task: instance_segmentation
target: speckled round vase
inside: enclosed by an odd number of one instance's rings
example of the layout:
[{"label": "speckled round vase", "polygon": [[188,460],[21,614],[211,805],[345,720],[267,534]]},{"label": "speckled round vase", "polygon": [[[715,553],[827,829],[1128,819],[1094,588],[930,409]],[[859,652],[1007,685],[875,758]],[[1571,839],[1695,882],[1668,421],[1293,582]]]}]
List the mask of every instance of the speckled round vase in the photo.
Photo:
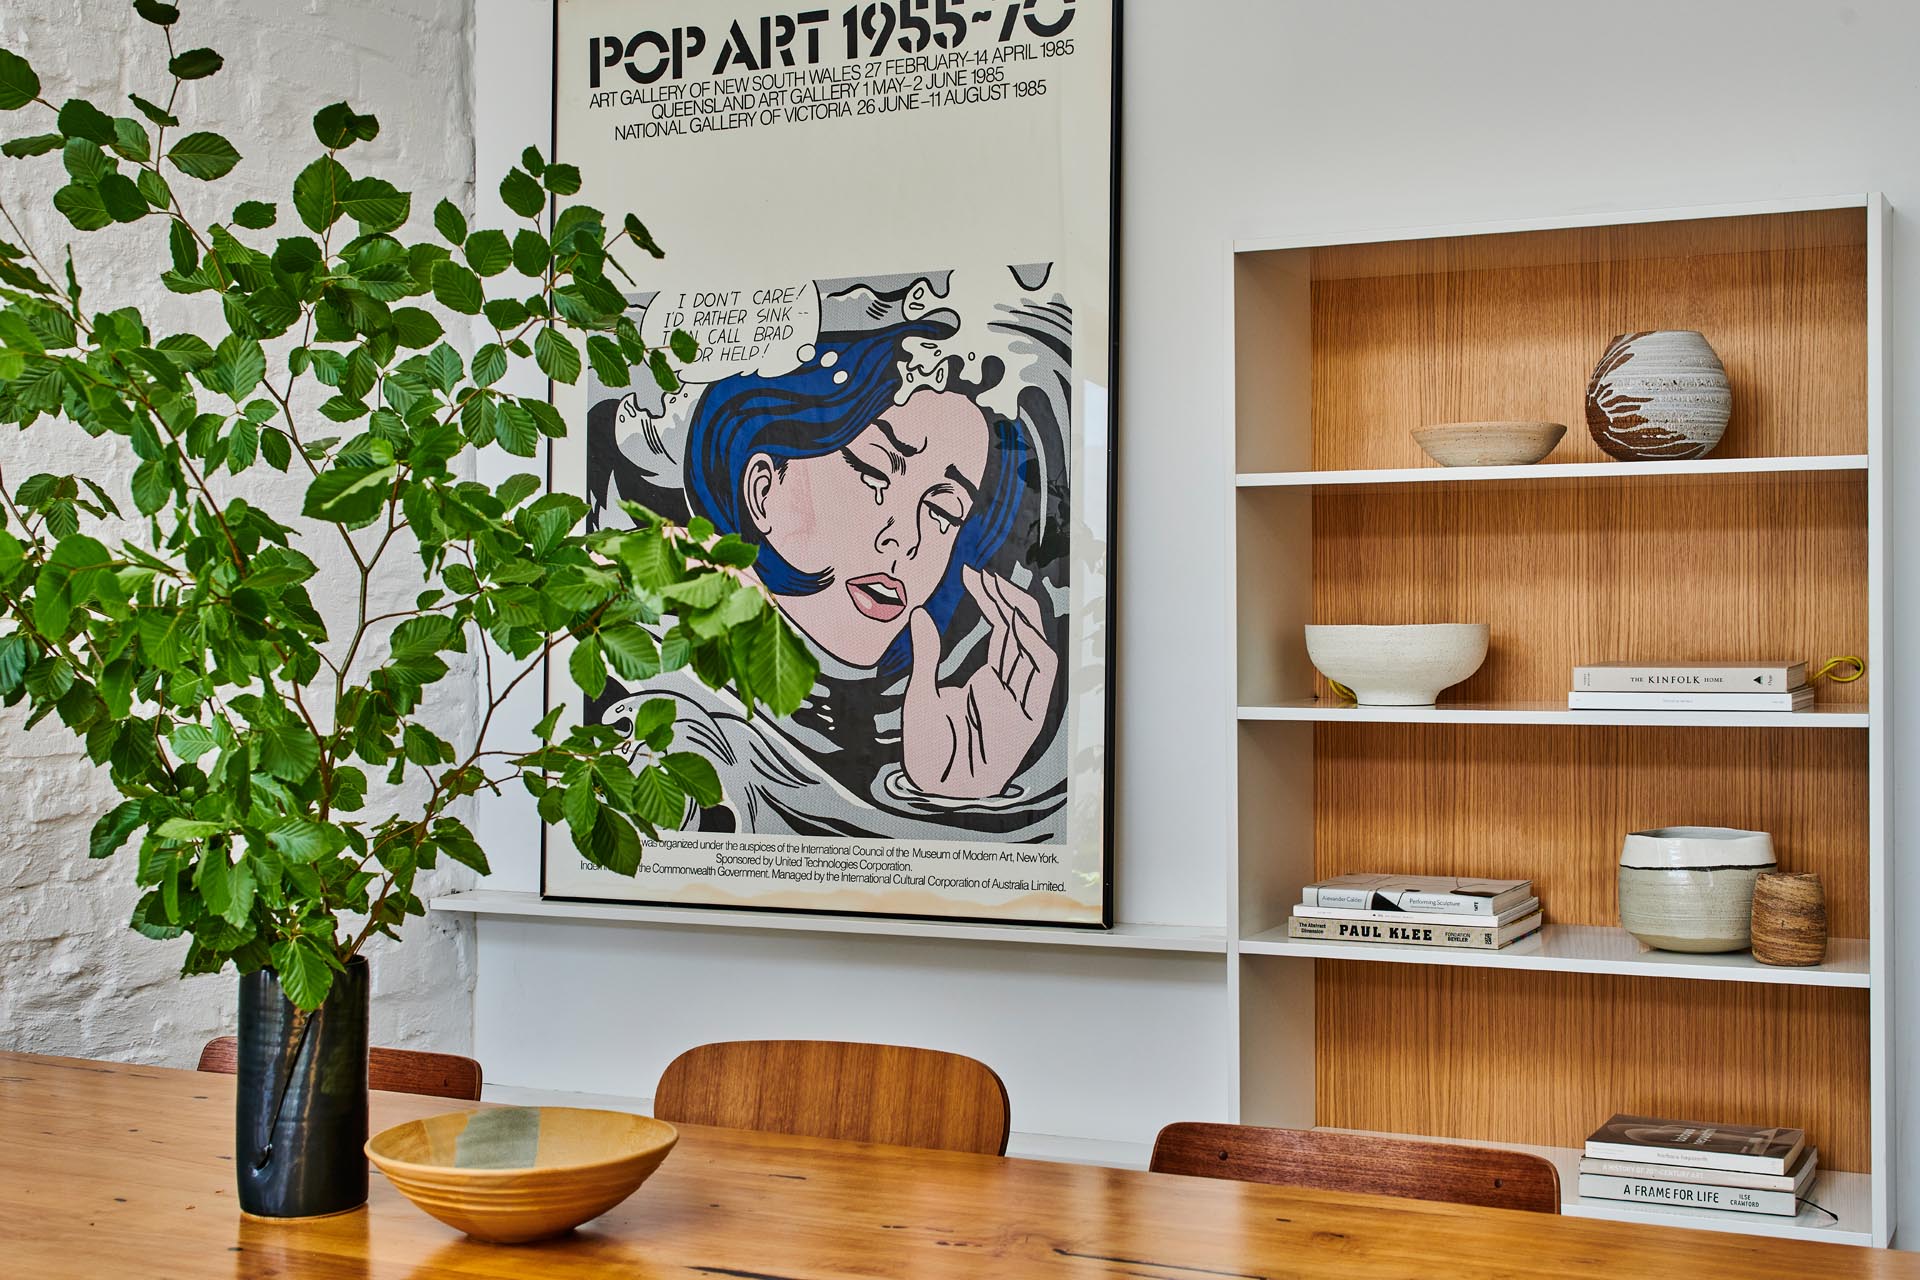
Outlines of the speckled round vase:
[{"label": "speckled round vase", "polygon": [[1756,883],[1751,914],[1753,955],[1758,962],[1777,966],[1811,966],[1823,963],[1827,952],[1828,924],[1823,884],[1818,874],[1777,872],[1760,875]]},{"label": "speckled round vase", "polygon": [[1623,461],[1692,459],[1708,454],[1720,441],[1727,427],[1733,402],[1723,362],[1703,335],[1686,329],[1628,333],[1612,339],[1589,381],[1586,399],[1587,422],[1593,439],[1608,455]]},{"label": "speckled round vase", "polygon": [[1764,832],[1708,827],[1669,827],[1633,833],[1624,838],[1618,873],[1619,912],[1623,929],[1651,948],[1681,952],[1710,953],[1744,950],[1749,946],[1754,887],[1760,874],[1777,869],[1770,836]]}]

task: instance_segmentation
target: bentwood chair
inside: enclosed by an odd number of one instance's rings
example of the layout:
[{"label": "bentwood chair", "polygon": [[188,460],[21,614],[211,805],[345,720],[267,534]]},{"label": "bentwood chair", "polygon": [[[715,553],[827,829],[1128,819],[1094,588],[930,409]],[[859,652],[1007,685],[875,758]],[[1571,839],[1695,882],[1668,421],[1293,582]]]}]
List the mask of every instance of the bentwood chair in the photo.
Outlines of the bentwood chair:
[{"label": "bentwood chair", "polygon": [[[368,1081],[371,1089],[470,1101],[480,1100],[482,1084],[481,1063],[468,1057],[430,1052],[374,1047],[369,1050]],[[237,1039],[232,1036],[220,1036],[206,1043],[196,1068],[200,1071],[233,1075],[237,1069]]]},{"label": "bentwood chair", "polygon": [[1554,1164],[1538,1156],[1505,1150],[1338,1132],[1187,1122],[1168,1125],[1157,1135],[1150,1171],[1548,1213],[1560,1212],[1559,1176]]},{"label": "bentwood chair", "polygon": [[682,1054],[667,1066],[656,1089],[652,1114],[664,1120],[788,1134],[997,1155],[1005,1153],[1010,1123],[1009,1095],[997,1074],[978,1060],[947,1052],[898,1046],[822,1041],[739,1041],[701,1045]]}]

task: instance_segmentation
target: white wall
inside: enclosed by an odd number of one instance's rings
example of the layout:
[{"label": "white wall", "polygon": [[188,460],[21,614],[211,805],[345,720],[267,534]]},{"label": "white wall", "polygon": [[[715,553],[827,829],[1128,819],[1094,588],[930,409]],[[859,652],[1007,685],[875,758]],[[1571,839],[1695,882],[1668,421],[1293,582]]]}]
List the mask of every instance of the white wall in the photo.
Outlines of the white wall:
[{"label": "white wall", "polygon": [[[118,797],[56,718],[26,733],[19,709],[0,714],[0,1048],[191,1066],[205,1040],[234,1026],[233,974],[178,980],[183,942],[155,944],[125,926],[136,899],[131,852],[97,863],[86,857],[89,827]],[[441,195],[470,200],[472,137],[468,112],[471,12],[461,0],[314,0],[298,5],[268,0],[185,0],[180,48],[211,45],[226,55],[226,69],[184,91],[179,112],[189,123],[226,133],[246,158],[211,203],[202,185],[175,175],[171,184],[205,222],[245,197],[279,201],[283,226],[293,221],[288,190],[293,175],[320,152],[309,123],[316,108],[344,97],[383,121],[380,139],[349,154],[347,164],[421,191],[420,222]],[[128,91],[165,101],[165,47],[158,29],[138,19],[129,4],[73,0],[8,0],[0,9],[0,43],[32,61],[51,100],[86,94],[105,109],[129,114]],[[72,240],[91,307],[138,304],[164,334],[215,303],[168,294],[157,281],[166,259],[164,223],[158,219],[88,235],[78,234],[50,208],[51,192],[66,181],[58,153],[30,161],[0,160],[0,193],[49,262]],[[438,917],[412,923],[405,948],[373,947],[375,1041],[463,1051],[471,1045],[472,938],[469,927]],[[93,442],[72,426],[44,421],[27,433],[0,433],[0,463],[11,486],[37,471],[83,472],[124,496],[133,460],[115,441]],[[306,547],[323,570],[312,588],[317,603],[335,619],[352,568],[343,555],[317,539]],[[285,518],[298,511],[298,492],[260,466],[244,478],[243,495]],[[471,722],[472,674],[456,673],[444,686],[458,719]],[[378,584],[376,600],[409,601],[419,585],[403,573]],[[8,137],[42,126],[35,108],[0,118]],[[270,369],[284,369],[282,343],[270,347]]]},{"label": "white wall", "polygon": [[[1209,550],[1227,545],[1228,426],[1218,373],[1225,334],[1222,252],[1235,237],[1478,221],[1880,189],[1894,202],[1895,495],[1915,494],[1920,452],[1906,446],[1920,387],[1906,360],[1920,327],[1920,249],[1911,248],[1920,201],[1920,83],[1909,62],[1920,41],[1920,6],[1897,0],[1836,5],[1746,0],[1628,0],[1603,8],[1513,0],[1352,3],[1334,0],[1130,0],[1126,28],[1119,598],[1119,901],[1122,918],[1194,924],[1221,920],[1228,819],[1222,802],[1230,674],[1209,660],[1219,641],[1200,620],[1224,618],[1228,583]],[[1056,948],[1020,949],[487,922],[483,927],[476,1037],[494,1079],[515,1084],[642,1094],[676,1050],[711,1035],[798,1032],[900,1039],[911,1028],[933,1043],[982,1053],[1009,1077],[1019,1129],[1144,1139],[1165,1119],[1225,1114],[1226,1007],[1215,990],[1189,978],[1204,961],[1066,957]],[[504,88],[508,73],[534,76],[548,43],[540,0],[480,0],[476,85],[483,190],[522,143],[546,135],[544,85]],[[503,821],[495,848],[502,887],[534,888],[538,875],[531,831]],[[1920,1223],[1920,1104],[1903,1115],[1903,1218]],[[1899,689],[1898,758],[1920,760],[1920,679]],[[1899,634],[1915,636],[1920,558],[1897,562]],[[1913,1079],[1920,981],[1904,989],[1902,1078]],[[1896,546],[1914,546],[1914,506],[1896,500]],[[1902,793],[1900,827],[1920,837],[1920,795]],[[947,1018],[906,1024],[929,999],[944,1002]],[[1920,875],[1904,876],[1901,901],[1920,908]],[[1919,934],[1900,947],[1903,970],[1920,950]],[[691,197],[663,178],[660,200]]]}]

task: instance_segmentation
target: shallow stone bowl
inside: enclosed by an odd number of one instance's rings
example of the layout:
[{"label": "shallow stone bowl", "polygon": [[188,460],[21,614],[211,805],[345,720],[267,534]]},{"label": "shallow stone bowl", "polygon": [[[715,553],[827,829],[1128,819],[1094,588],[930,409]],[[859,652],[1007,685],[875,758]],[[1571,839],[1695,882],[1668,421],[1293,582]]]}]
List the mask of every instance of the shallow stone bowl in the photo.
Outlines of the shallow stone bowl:
[{"label": "shallow stone bowl", "polygon": [[1432,706],[1442,690],[1469,678],[1482,666],[1488,651],[1489,629],[1487,624],[1445,623],[1401,625],[1307,625],[1304,629],[1309,658],[1322,674],[1352,690],[1359,704],[1385,706]]},{"label": "shallow stone bowl", "polygon": [[1534,421],[1481,421],[1438,424],[1412,430],[1411,435],[1422,450],[1437,463],[1449,467],[1472,466],[1523,465],[1538,463],[1550,454],[1568,430],[1564,424]]}]

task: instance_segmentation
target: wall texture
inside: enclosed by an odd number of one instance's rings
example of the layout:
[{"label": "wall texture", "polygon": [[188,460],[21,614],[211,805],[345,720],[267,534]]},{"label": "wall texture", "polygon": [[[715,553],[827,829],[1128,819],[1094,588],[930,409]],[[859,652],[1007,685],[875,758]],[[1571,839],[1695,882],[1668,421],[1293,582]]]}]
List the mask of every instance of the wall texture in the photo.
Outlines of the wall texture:
[{"label": "wall texture", "polygon": [[[88,829],[116,798],[70,734],[53,719],[27,733],[17,710],[0,714],[0,1048],[189,1065],[206,1038],[233,1027],[233,976],[177,979],[182,943],[156,944],[125,928],[135,896],[130,853],[100,863],[87,860]],[[473,156],[468,94],[472,14],[463,0],[183,0],[180,48],[210,45],[226,55],[226,69],[184,91],[177,113],[227,134],[245,158],[212,206],[199,184],[178,176],[172,186],[203,218],[224,217],[229,200],[277,199],[286,218],[290,179],[320,150],[308,123],[317,107],[345,98],[382,119],[382,136],[348,156],[350,168],[378,172],[419,193],[420,222],[441,194],[470,204]],[[111,111],[131,91],[164,101],[166,51],[160,31],[135,17],[130,5],[77,0],[10,0],[0,11],[0,42],[33,62],[52,101],[83,94]],[[70,240],[93,307],[139,304],[162,333],[184,327],[207,301],[168,294],[156,281],[166,233],[158,220],[81,236],[52,211],[48,197],[65,179],[57,156],[0,163],[0,195],[44,258]],[[376,1042],[464,1051],[471,1044],[472,940],[469,931],[444,917],[412,922],[405,946],[374,949]],[[124,497],[132,458],[65,425],[43,421],[29,432],[0,435],[0,464],[11,487],[36,471],[92,473]],[[345,601],[349,561],[317,537],[306,547],[323,570],[312,591],[324,611]],[[243,476],[242,494],[286,519],[298,510],[298,492],[262,466]],[[471,672],[456,671],[442,686],[452,701],[442,732],[471,722],[475,688]],[[380,601],[409,601],[418,586],[416,561],[377,585]],[[9,137],[39,124],[24,112],[0,120]],[[284,359],[269,349],[270,370],[284,370]]]}]

